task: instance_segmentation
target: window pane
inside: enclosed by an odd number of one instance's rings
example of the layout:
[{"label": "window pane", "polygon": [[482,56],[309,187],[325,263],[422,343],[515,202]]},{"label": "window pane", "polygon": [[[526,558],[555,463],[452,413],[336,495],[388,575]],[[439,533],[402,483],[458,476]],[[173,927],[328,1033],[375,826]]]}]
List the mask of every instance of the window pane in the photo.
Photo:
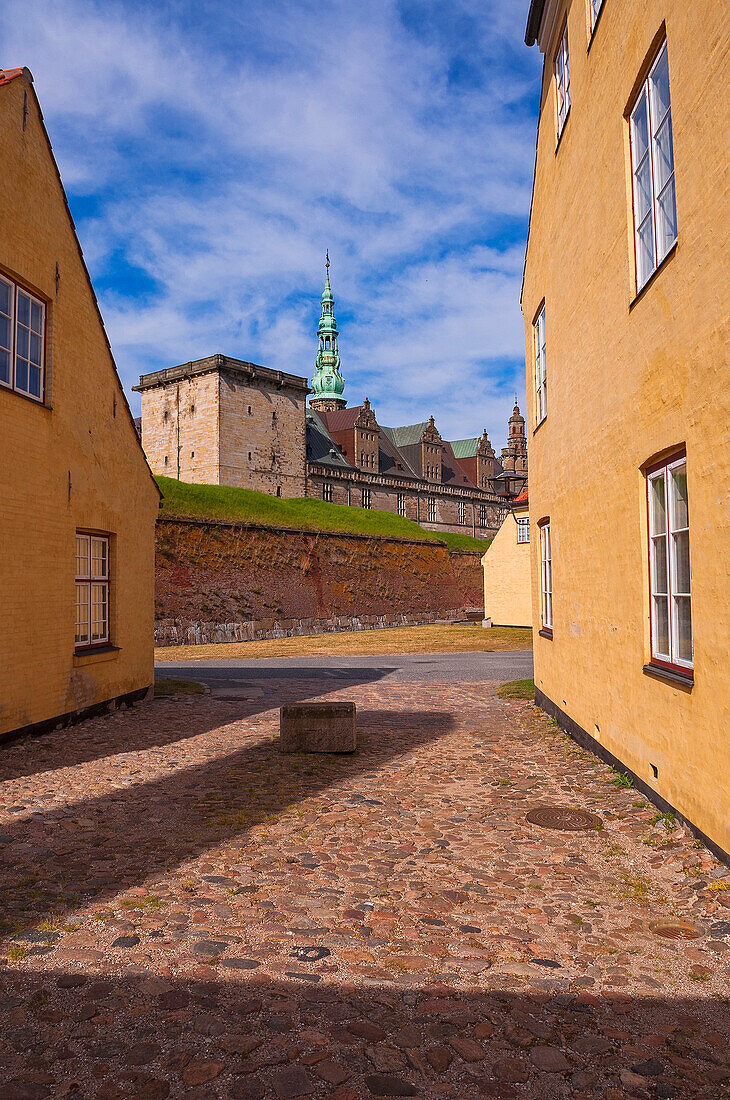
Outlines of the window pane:
[{"label": "window pane", "polygon": [[29,331],[25,328],[19,325],[17,329],[16,344],[17,355],[27,359],[29,354]]},{"label": "window pane", "polygon": [[17,388],[27,393],[29,389],[28,383],[29,379],[28,374],[28,363],[26,359],[16,358],[15,383]]},{"label": "window pane", "polygon": [[108,590],[106,584],[91,584],[91,607],[92,611],[91,636],[91,641],[101,641],[106,639],[107,629],[107,594]]},{"label": "window pane", "polygon": [[12,310],[12,287],[4,281],[0,280],[0,313],[10,317]]},{"label": "window pane", "polygon": [[107,577],[107,550],[108,544],[106,539],[100,538],[91,538],[91,575],[95,577]]},{"label": "window pane", "polygon": [[669,632],[668,609],[668,598],[664,596],[653,596],[652,632],[652,646],[654,654],[669,658]]},{"label": "window pane", "polygon": [[82,644],[89,641],[89,589],[87,584],[76,584],[76,613],[75,640],[76,644]]},{"label": "window pane", "polygon": [[689,595],[691,590],[689,531],[684,531],[672,536],[673,548],[673,566],[672,591],[678,594]]},{"label": "window pane", "polygon": [[89,540],[88,536],[76,534],[76,575],[81,577],[88,576],[89,570]]},{"label": "window pane", "polygon": [[632,141],[635,167],[641,162],[648,148],[649,139],[648,111],[646,93],[642,92],[632,117]]},{"label": "window pane", "polygon": [[41,395],[41,371],[40,367],[31,364],[29,367],[27,392],[40,399]]},{"label": "window pane", "polygon": [[667,594],[668,590],[668,582],[666,551],[666,535],[662,535],[652,539],[651,545],[652,555],[652,592],[659,594]]},{"label": "window pane", "polygon": [[674,178],[673,177],[657,201],[656,215],[657,227],[657,248],[658,260],[663,259],[677,238],[677,230],[676,207]]},{"label": "window pane", "polygon": [[671,518],[671,526],[674,531],[689,527],[687,484],[686,464],[670,470]]},{"label": "window pane", "polygon": [[43,309],[41,305],[35,301],[31,301],[31,314],[30,316],[31,322],[30,326],[34,333],[41,334],[42,332],[43,316]]},{"label": "window pane", "polygon": [[28,326],[30,319],[30,300],[28,296],[22,292],[18,291],[17,299],[18,321],[23,325]]},{"label": "window pane", "polygon": [[668,55],[665,47],[651,75],[650,80],[652,99],[653,129],[658,126],[670,105]]},{"label": "window pane", "polygon": [[643,285],[651,274],[655,267],[654,256],[654,238],[652,221],[651,217],[647,217],[637,233],[637,280],[639,288]]},{"label": "window pane", "polygon": [[635,213],[637,225],[641,225],[651,209],[651,172],[649,155],[647,155],[635,171]]},{"label": "window pane", "polygon": [[0,312],[0,347],[8,351],[11,349],[11,338],[12,334],[11,325],[11,319]]},{"label": "window pane", "polygon": [[678,596],[673,598],[675,646],[675,657],[682,661],[691,662],[693,658],[692,643],[691,600],[689,596]]},{"label": "window pane", "polygon": [[30,338],[30,347],[29,358],[32,363],[40,367],[41,359],[41,340],[40,336],[34,333],[31,333]]},{"label": "window pane", "polygon": [[10,383],[11,377],[11,359],[9,351],[0,348],[0,382]]},{"label": "window pane", "polygon": [[661,125],[654,140],[654,167],[656,179],[655,185],[657,193],[662,191],[674,170],[672,128],[671,116],[669,115]]},{"label": "window pane", "polygon": [[666,530],[665,478],[664,472],[650,479],[650,530],[652,535],[663,534]]}]

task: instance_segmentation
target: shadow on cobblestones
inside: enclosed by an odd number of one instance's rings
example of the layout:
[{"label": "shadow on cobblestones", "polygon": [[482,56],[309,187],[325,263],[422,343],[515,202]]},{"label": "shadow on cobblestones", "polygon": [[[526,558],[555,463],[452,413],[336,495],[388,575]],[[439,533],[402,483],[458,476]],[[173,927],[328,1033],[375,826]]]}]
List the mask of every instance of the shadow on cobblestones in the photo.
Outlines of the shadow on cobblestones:
[{"label": "shadow on cobblestones", "polygon": [[334,1100],[364,1100],[375,1095],[476,1100],[481,1097],[589,1100],[652,1097],[715,1100],[728,1095],[728,1014],[710,998],[640,998],[621,993],[587,994],[499,988],[479,992],[395,977],[393,983],[333,984],[337,963],[335,954],[325,964],[291,964],[308,973],[290,981],[228,975],[225,981],[211,964],[209,980],[172,981],[146,972],[124,977],[53,971],[4,972],[0,1022],[5,1040],[0,1055],[6,1100],[29,1100],[70,1095],[106,1100],[187,1096],[236,1100],[276,1100],[304,1096]]},{"label": "shadow on cobblestones", "polygon": [[106,776],[107,793],[27,816],[4,826],[0,840],[0,881],[2,908],[0,932],[36,924],[51,912],[58,914],[78,906],[104,900],[143,881],[152,896],[156,885],[148,881],[219,844],[241,837],[241,847],[249,829],[325,789],[355,780],[361,773],[377,771],[399,754],[409,752],[450,732],[456,722],[449,712],[366,710],[358,711],[358,752],[347,756],[279,753],[278,737],[254,740],[232,753],[225,726],[221,727],[218,747],[213,737],[204,753],[210,762],[189,766],[174,757],[160,758],[161,775],[140,783],[128,762],[118,778]]},{"label": "shadow on cobblestones", "polygon": [[[182,699],[158,699],[141,707],[153,707],[160,716],[160,722],[130,725],[125,711],[112,712],[102,719],[102,735],[97,722],[91,727],[88,723],[0,744],[0,782],[76,765],[120,753],[139,752],[199,736],[218,726],[221,720],[229,722],[253,716],[285,703],[321,696],[323,681],[311,677],[312,669],[304,669],[305,677],[298,678],[299,669],[290,669],[282,679],[270,678],[270,688],[258,698],[246,698],[246,681],[238,680],[238,692],[222,699],[226,706],[212,722],[210,712],[201,717]],[[381,680],[391,672],[391,668],[351,669],[339,676],[332,686],[341,689],[360,686]],[[192,670],[186,678],[196,680]]]}]

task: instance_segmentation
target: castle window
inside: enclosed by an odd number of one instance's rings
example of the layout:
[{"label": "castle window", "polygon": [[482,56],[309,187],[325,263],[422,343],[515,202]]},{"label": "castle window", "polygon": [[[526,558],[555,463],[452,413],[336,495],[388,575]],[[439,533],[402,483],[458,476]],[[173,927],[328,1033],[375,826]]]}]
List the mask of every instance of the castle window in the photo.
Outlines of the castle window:
[{"label": "castle window", "polygon": [[248,406],[248,414],[249,416],[252,415],[252,407],[250,406]]},{"label": "castle window", "polygon": [[677,226],[672,129],[667,46],[665,41],[644,83],[630,115],[637,291],[641,289],[677,241]]},{"label": "castle window", "polygon": [[518,544],[530,542],[529,522],[529,518],[519,518],[516,520],[517,530],[517,542]]},{"label": "castle window", "polygon": [[652,663],[672,666],[687,673],[693,666],[690,548],[686,456],[682,452],[647,472],[647,493],[648,497],[651,612],[651,645]]},{"label": "castle window", "polygon": [[76,582],[75,649],[83,649],[106,644],[109,640],[109,538],[76,532]]},{"label": "castle window", "polygon": [[43,397],[45,322],[45,307],[42,302],[6,278],[0,276],[0,384],[40,401]]},{"label": "castle window", "polygon": [[558,136],[560,136],[565,124],[571,104],[567,23],[566,23],[558,48],[555,60],[555,69],[557,104]]},{"label": "castle window", "polygon": [[436,501],[434,497],[428,497],[428,522],[436,522]]},{"label": "castle window", "polygon": [[485,527],[487,524],[487,509],[486,505],[481,504],[479,511],[479,523],[481,527]]},{"label": "castle window", "polygon": [[458,501],[458,520],[459,524],[466,524],[466,507],[464,501]]},{"label": "castle window", "polygon": [[333,491],[331,483],[324,482],[322,486],[322,499],[327,502],[332,502],[333,496]]},{"label": "castle window", "polygon": [[277,421],[277,414],[276,410],[272,410],[272,425],[276,423]]},{"label": "castle window", "polygon": [[371,491],[369,487],[363,487],[362,492],[362,507],[365,509],[371,509]]},{"label": "castle window", "polygon": [[405,518],[406,514],[406,494],[403,492],[399,492],[397,495],[397,514]]},{"label": "castle window", "polygon": [[542,629],[552,637],[553,623],[552,586],[551,528],[549,520],[542,523],[540,527],[541,575],[542,619]]},{"label": "castle window", "polygon": [[540,424],[545,417],[547,412],[546,356],[546,338],[545,305],[543,305],[533,325],[534,361],[535,384],[536,390],[536,425]]},{"label": "castle window", "polygon": [[248,452],[248,461],[251,461],[252,459],[252,452]]},{"label": "castle window", "polygon": [[165,455],[164,460],[164,465],[167,466],[169,461],[169,459],[167,455]]}]

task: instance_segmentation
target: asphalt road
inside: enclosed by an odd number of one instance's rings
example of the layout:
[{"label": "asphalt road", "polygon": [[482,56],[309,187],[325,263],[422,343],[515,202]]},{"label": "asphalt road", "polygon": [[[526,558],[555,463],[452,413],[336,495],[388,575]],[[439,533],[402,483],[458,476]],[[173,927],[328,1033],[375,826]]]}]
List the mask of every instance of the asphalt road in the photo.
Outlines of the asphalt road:
[{"label": "asphalt road", "polygon": [[156,666],[159,675],[180,678],[188,677],[207,684],[214,690],[273,680],[329,678],[333,680],[351,681],[358,671],[369,679],[368,672],[375,672],[378,679],[406,682],[432,681],[467,682],[499,682],[533,677],[532,651],[512,652],[353,656],[271,658],[267,659],[181,661],[174,664],[163,662]]}]

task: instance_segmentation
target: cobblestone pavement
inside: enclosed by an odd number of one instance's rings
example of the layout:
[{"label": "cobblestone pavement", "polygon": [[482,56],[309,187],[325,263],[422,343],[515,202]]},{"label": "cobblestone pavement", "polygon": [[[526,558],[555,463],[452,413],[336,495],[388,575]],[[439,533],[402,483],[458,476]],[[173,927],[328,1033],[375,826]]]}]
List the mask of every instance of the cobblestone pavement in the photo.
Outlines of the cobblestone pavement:
[{"label": "cobblestone pavement", "polygon": [[[212,1097],[269,1100],[303,1097],[354,1100],[375,1097],[527,1098],[724,1097],[730,1088],[730,873],[680,827],[668,829],[636,791],[616,785],[617,776],[567,739],[529,704],[502,702],[488,683],[385,683],[374,670],[359,669],[346,680],[253,681],[227,695],[164,699],[37,739],[8,744],[0,753],[0,882],[3,928],[0,956],[3,1100],[43,1097]],[[357,701],[360,747],[355,757],[280,756],[276,745],[280,703],[319,696]],[[530,825],[527,812],[543,805],[579,807],[598,815],[602,827],[579,832]],[[657,921],[690,938],[663,939]]]}]

